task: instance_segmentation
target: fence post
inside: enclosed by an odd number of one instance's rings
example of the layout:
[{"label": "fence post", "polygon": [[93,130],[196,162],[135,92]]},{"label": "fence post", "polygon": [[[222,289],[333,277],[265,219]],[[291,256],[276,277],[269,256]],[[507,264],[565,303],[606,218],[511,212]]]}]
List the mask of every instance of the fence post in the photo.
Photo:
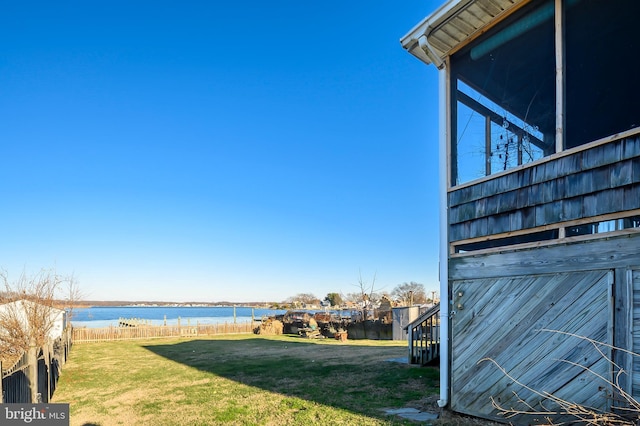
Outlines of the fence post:
[{"label": "fence post", "polygon": [[73,330],[72,326],[68,325],[65,329],[63,336],[64,336],[62,355],[62,361],[61,365],[65,365],[67,360],[67,354],[70,343],[71,337]]},{"label": "fence post", "polygon": [[4,398],[3,379],[3,375],[2,362],[0,359],[0,403],[4,404]]},{"label": "fence post", "polygon": [[34,338],[31,338],[28,353],[28,365],[27,372],[31,394],[31,403],[35,403],[38,402],[37,393],[38,395],[38,373],[37,350],[36,344]]},{"label": "fence post", "polygon": [[42,402],[49,402],[49,398],[51,397],[51,354],[53,353],[51,345],[52,340],[49,340],[43,347],[45,366],[46,385],[44,390],[46,393],[46,398],[43,397]]}]

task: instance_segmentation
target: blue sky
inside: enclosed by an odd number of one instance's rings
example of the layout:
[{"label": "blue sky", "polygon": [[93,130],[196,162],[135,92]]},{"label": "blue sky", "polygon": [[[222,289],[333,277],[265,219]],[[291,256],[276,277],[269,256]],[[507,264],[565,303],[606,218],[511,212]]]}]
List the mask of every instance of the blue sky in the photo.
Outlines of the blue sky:
[{"label": "blue sky", "polygon": [[0,267],[12,278],[44,268],[75,276],[88,300],[232,301],[280,301],[301,292],[323,297],[329,292],[357,292],[359,276],[380,291],[391,291],[396,285],[411,281],[423,283],[429,292],[438,288],[437,127],[437,72],[403,51],[398,40],[439,5],[440,1],[309,2],[117,1],[5,2],[0,9],[0,195]]}]

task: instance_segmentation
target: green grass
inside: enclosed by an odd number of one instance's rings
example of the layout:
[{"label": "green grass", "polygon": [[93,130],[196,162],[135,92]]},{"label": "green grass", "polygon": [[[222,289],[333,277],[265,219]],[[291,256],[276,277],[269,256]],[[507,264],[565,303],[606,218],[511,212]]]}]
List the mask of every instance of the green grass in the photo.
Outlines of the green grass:
[{"label": "green grass", "polygon": [[65,366],[52,402],[70,402],[72,425],[296,425],[303,424],[336,425],[399,425],[412,423],[385,414],[382,408],[419,407],[431,395],[437,393],[438,369],[416,367],[387,360],[406,356],[406,343],[387,341],[352,341],[341,343],[334,340],[308,340],[292,336],[226,335],[194,340],[157,340],[79,344],[73,347],[69,361]]}]

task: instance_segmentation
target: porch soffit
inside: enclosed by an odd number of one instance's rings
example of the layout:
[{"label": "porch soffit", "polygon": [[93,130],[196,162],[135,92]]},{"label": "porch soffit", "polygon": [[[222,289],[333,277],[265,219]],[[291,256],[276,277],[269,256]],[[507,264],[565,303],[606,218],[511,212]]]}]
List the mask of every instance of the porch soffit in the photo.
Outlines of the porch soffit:
[{"label": "porch soffit", "polygon": [[404,48],[419,59],[427,64],[434,64],[439,67],[446,57],[467,41],[471,39],[514,8],[528,2],[528,0],[450,0],[417,25],[406,35],[400,41]]}]

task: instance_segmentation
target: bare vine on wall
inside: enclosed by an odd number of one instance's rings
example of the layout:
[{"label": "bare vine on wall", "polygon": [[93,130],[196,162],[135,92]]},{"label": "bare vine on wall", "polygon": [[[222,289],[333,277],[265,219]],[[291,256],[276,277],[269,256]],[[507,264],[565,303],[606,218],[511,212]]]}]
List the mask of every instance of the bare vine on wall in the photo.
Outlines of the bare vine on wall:
[{"label": "bare vine on wall", "polygon": [[536,405],[522,398],[514,391],[516,405],[510,406],[504,406],[495,398],[491,398],[492,405],[504,419],[513,419],[520,415],[531,419],[536,424],[541,424],[558,426],[562,424],[567,424],[567,417],[572,424],[607,425],[638,425],[640,421],[640,403],[621,386],[621,377],[628,373],[611,359],[603,348],[607,348],[626,353],[637,358],[639,354],[597,341],[584,336],[557,330],[543,329],[539,331],[561,334],[577,338],[590,343],[598,353],[612,368],[616,372],[612,380],[586,366],[567,360],[556,360],[560,362],[583,369],[612,390],[618,399],[618,405],[615,411],[607,412],[560,398],[552,393],[535,389],[520,381],[512,375],[493,358],[482,358],[477,364],[489,362],[494,364],[504,376],[525,390],[540,398]]}]

